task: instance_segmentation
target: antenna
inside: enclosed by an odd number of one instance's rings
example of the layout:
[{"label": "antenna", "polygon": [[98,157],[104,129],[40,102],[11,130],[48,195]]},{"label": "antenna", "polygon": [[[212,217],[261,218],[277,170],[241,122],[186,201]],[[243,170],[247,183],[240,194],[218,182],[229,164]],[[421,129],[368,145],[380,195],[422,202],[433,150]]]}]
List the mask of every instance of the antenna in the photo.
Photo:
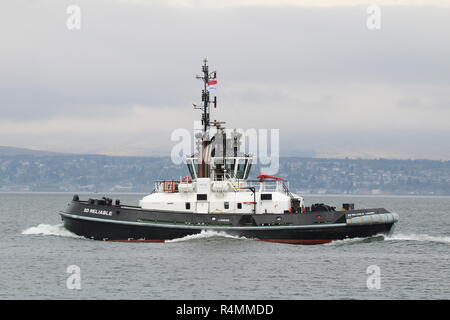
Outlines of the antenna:
[{"label": "antenna", "polygon": [[[202,106],[196,105],[194,103],[194,109],[200,109],[203,111],[201,121],[203,128],[203,133],[205,134],[210,126],[210,104],[213,104],[215,109],[217,106],[217,98],[215,95],[213,101],[210,101],[210,93],[209,86],[211,81],[217,78],[217,71],[209,72],[208,60],[205,58],[203,61],[202,71],[203,75],[202,76],[196,75],[196,79],[202,79],[203,81],[204,87],[202,91],[201,97],[202,101]],[[217,82],[214,80],[214,84]]]}]

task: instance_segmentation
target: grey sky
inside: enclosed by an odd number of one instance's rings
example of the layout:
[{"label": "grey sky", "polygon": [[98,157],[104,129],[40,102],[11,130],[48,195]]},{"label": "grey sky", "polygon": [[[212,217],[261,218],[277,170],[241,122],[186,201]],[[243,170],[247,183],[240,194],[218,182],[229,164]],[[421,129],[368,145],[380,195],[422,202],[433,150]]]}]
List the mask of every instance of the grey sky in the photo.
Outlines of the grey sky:
[{"label": "grey sky", "polygon": [[[191,128],[200,113],[192,111],[191,102],[198,102],[201,83],[193,77],[199,73],[203,57],[208,57],[211,67],[218,70],[219,86],[217,93],[220,104],[211,117],[226,121],[229,128],[280,128],[282,154],[287,149],[316,151],[322,156],[347,156],[450,159],[450,8],[447,1],[427,1],[430,5],[415,5],[424,1],[381,2],[381,30],[366,29],[367,6],[375,2],[351,1],[319,1],[312,7],[310,1],[267,1],[249,0],[241,2],[173,0],[169,1],[21,1],[1,2],[0,10],[0,145],[6,145],[67,152],[83,152],[134,155],[168,154],[174,143],[170,141],[170,132],[178,127]],[[69,31],[66,26],[68,4],[78,4],[82,10],[81,31]]]}]

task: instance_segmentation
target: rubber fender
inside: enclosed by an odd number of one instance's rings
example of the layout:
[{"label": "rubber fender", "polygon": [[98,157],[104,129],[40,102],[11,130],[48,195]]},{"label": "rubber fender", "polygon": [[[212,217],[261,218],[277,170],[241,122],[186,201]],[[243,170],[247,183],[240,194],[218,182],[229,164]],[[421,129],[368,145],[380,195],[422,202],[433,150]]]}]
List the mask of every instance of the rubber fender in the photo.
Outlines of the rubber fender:
[{"label": "rubber fender", "polygon": [[347,224],[350,225],[360,225],[381,224],[388,224],[399,221],[399,215],[396,213],[381,213],[383,214],[378,214],[366,215],[349,218],[346,219]]}]

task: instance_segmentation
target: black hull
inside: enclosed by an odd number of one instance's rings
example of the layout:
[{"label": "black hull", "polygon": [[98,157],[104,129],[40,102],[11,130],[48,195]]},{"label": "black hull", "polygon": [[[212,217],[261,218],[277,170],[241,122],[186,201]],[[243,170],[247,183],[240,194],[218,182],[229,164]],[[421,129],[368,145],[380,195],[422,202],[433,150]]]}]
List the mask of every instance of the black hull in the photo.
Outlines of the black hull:
[{"label": "black hull", "polygon": [[346,226],[323,228],[317,228],[294,230],[285,229],[277,230],[234,230],[230,228],[216,228],[212,229],[207,227],[200,229],[190,229],[152,226],[132,226],[106,222],[79,220],[81,219],[63,217],[65,228],[74,233],[94,240],[115,241],[148,242],[162,242],[200,233],[204,230],[212,230],[225,233],[229,235],[244,237],[250,239],[273,242],[299,244],[317,244],[326,243],[336,240],[340,240],[349,238],[370,237],[381,234],[387,234],[391,233],[394,223],[388,224],[365,226],[354,226],[350,227]]},{"label": "black hull", "polygon": [[[392,232],[396,220],[388,221],[381,223],[349,224],[348,218],[355,214],[358,218],[365,215],[364,209],[350,212],[320,212],[309,215],[305,214],[288,214],[280,215],[268,214],[258,215],[252,221],[248,219],[249,215],[230,214],[215,215],[222,218],[224,217],[231,222],[227,225],[208,223],[206,219],[214,219],[214,215],[208,214],[194,214],[147,211],[136,207],[114,206],[107,208],[100,206],[89,205],[85,202],[75,201],[69,204],[69,209],[61,213],[65,228],[76,234],[90,239],[110,241],[162,242],[200,233],[205,230],[211,230],[230,235],[265,241],[298,244],[318,244],[350,238],[369,237],[381,234],[388,234]],[[367,213],[374,217],[378,214],[384,214],[389,213],[384,209],[367,209]],[[288,224],[269,224],[269,220],[277,219],[281,215]],[[95,214],[85,212],[91,210],[97,210]],[[324,221],[316,221],[320,215],[321,220],[328,219]],[[98,212],[105,215],[101,216]]]}]

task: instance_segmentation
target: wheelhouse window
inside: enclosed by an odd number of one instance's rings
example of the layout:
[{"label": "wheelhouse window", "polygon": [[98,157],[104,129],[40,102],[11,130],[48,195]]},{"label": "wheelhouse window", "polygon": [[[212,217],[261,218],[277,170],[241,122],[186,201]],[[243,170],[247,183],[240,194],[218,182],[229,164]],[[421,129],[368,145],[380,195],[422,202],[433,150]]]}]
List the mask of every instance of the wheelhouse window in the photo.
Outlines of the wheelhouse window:
[{"label": "wheelhouse window", "polygon": [[247,167],[245,172],[245,176],[244,179],[248,179],[249,174],[251,170],[251,166],[252,166],[251,162],[248,162],[248,160],[246,160],[247,162]]},{"label": "wheelhouse window", "polygon": [[198,166],[198,160],[196,159],[187,159],[187,166],[192,179],[196,179],[197,177],[196,170]]},{"label": "wheelhouse window", "polygon": [[231,177],[234,177],[235,163],[235,159],[226,159],[226,163],[225,167],[227,172],[227,175]]},{"label": "wheelhouse window", "polygon": [[238,162],[238,164],[236,178],[239,179],[244,179],[246,166],[248,161],[248,159],[239,159]]}]

